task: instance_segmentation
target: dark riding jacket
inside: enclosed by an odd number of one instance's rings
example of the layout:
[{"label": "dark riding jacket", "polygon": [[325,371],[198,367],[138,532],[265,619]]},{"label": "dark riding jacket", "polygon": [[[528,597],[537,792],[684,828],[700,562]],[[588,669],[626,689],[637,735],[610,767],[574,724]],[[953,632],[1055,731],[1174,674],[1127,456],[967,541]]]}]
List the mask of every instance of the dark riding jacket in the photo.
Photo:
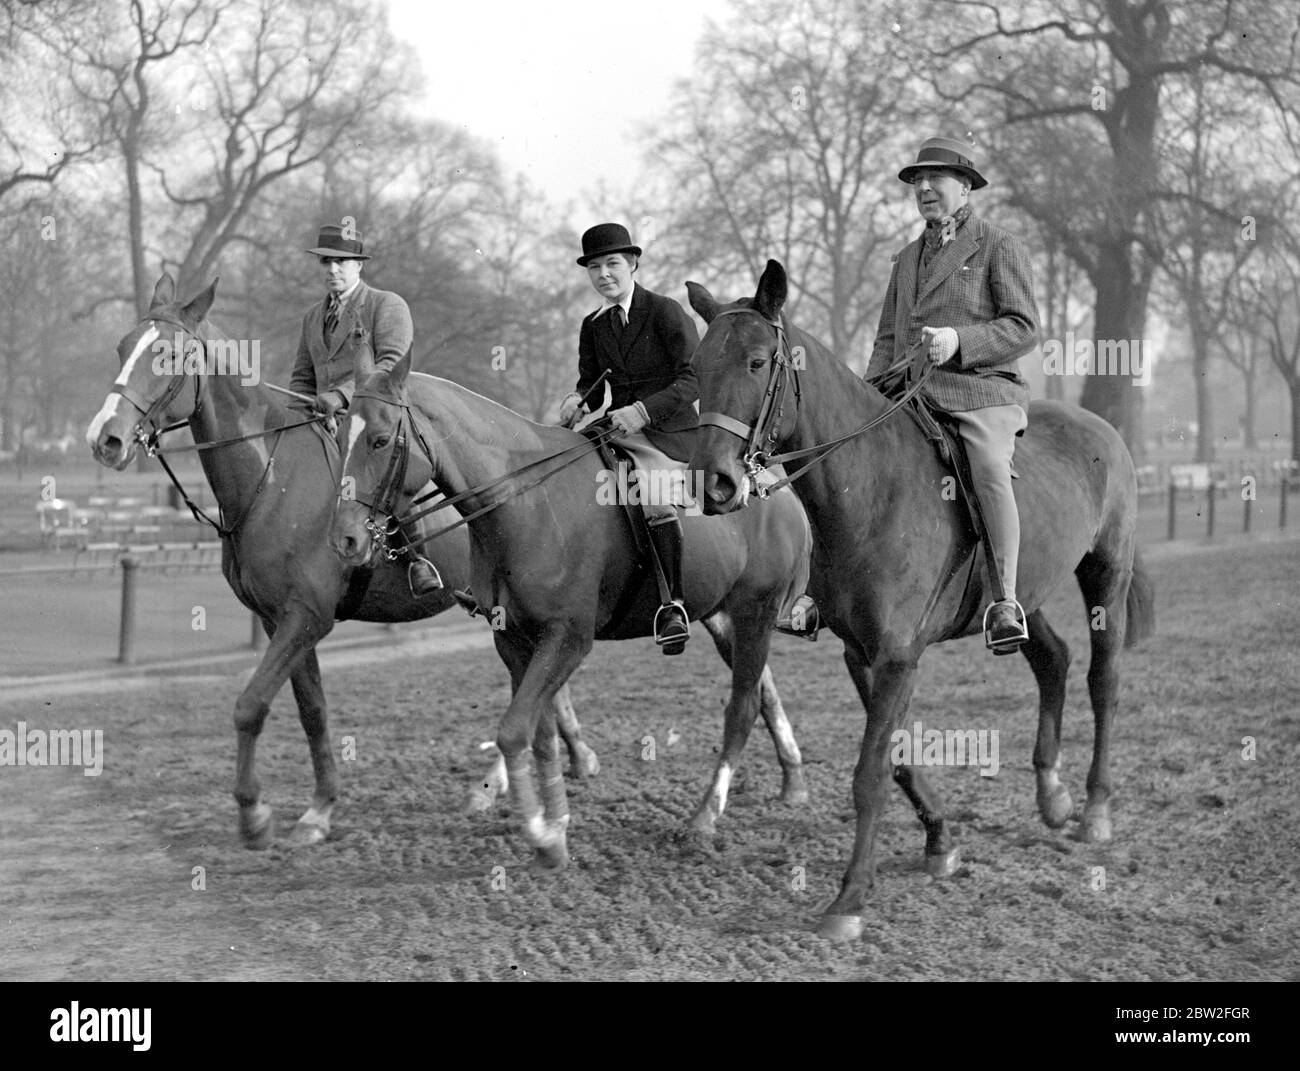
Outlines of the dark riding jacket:
[{"label": "dark riding jacket", "polygon": [[[597,310],[584,319],[580,328],[578,393],[585,396],[606,369],[612,393],[611,410],[642,402],[650,419],[643,433],[654,446],[676,460],[687,461],[693,449],[698,418],[695,404],[699,395],[692,359],[699,340],[695,324],[678,302],[635,284],[628,323],[623,329],[621,342],[617,339],[609,311]],[[600,394],[588,399],[589,409],[599,408]]]}]

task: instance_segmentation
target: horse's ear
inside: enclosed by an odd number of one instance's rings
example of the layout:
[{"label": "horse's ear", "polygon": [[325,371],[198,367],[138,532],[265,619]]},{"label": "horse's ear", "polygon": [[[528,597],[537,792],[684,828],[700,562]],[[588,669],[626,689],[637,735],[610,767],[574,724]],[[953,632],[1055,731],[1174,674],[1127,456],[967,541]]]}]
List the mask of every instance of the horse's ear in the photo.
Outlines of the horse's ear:
[{"label": "horse's ear", "polygon": [[786,273],[782,265],[776,260],[769,260],[760,279],[752,307],[771,322],[778,320],[788,292]]},{"label": "horse's ear", "polygon": [[720,307],[707,289],[701,285],[692,281],[687,281],[685,285],[691,307],[703,318],[706,323],[712,323],[718,312]]},{"label": "horse's ear", "polygon": [[191,300],[184,308],[182,312],[191,322],[196,323],[204,319],[213,303],[219,278],[217,278],[202,292]]},{"label": "horse's ear", "polygon": [[410,369],[414,344],[413,340],[406,352],[395,365],[389,377],[390,382],[395,388],[400,390],[405,383]]},{"label": "horse's ear", "polygon": [[150,308],[155,308],[169,304],[175,299],[175,281],[169,272],[164,270],[156,284],[152,298]]}]

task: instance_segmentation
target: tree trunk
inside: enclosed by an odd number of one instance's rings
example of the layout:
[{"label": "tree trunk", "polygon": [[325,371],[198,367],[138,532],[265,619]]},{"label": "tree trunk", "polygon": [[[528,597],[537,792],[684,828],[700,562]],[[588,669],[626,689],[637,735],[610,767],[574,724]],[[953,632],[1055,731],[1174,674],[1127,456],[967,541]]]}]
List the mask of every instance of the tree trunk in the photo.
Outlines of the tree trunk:
[{"label": "tree trunk", "polygon": [[[1141,344],[1150,279],[1134,280],[1130,257],[1130,242],[1121,239],[1107,244],[1101,251],[1097,276],[1093,279],[1096,295],[1094,318],[1094,343],[1099,355],[1101,341],[1133,340]],[[1086,377],[1079,404],[1110,422],[1120,433],[1135,461],[1140,464],[1146,459],[1142,430],[1142,408],[1141,389],[1133,385],[1131,375],[1106,375],[1104,367],[1098,375],[1096,369]]]},{"label": "tree trunk", "polygon": [[1196,402],[1197,426],[1195,461],[1209,463],[1215,460],[1216,445],[1214,437],[1212,400],[1209,379],[1210,364],[1208,343],[1198,315],[1194,313],[1188,317],[1193,353],[1192,367]]},{"label": "tree trunk", "polygon": [[1245,405],[1243,421],[1243,447],[1247,450],[1257,450],[1258,446],[1256,426],[1257,418],[1257,400],[1256,386],[1257,372],[1253,359],[1242,369],[1245,389]]}]

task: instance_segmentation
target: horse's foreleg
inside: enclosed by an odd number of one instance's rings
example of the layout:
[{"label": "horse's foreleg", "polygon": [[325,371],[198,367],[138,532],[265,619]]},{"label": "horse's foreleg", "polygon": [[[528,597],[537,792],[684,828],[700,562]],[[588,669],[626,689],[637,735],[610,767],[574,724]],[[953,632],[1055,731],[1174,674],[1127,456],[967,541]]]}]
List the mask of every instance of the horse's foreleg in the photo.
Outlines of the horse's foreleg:
[{"label": "horse's foreleg", "polygon": [[570,774],[581,780],[596,776],[599,771],[599,763],[596,753],[581,739],[581,728],[572,703],[567,682],[556,693],[554,704],[559,731],[564,740],[570,759]]},{"label": "horse's foreleg", "polygon": [[1022,648],[1037,682],[1040,694],[1038,731],[1033,757],[1037,786],[1037,805],[1042,819],[1049,828],[1061,828],[1073,813],[1073,802],[1069,790],[1060,779],[1060,733],[1070,655],[1066,642],[1053,630],[1040,609],[1029,615],[1026,622],[1029,640]]},{"label": "horse's foreleg", "polygon": [[315,779],[315,792],[310,806],[298,821],[291,835],[291,842],[300,846],[310,846],[326,839],[330,830],[330,817],[339,793],[338,773],[329,737],[325,700],[316,650],[311,648],[292,672],[291,681],[301,723],[308,740]]},{"label": "horse's foreleg", "polygon": [[247,848],[266,849],[273,838],[273,810],[261,800],[261,787],[255,771],[256,744],[272,701],[306,650],[313,649],[318,637],[311,634],[305,622],[288,619],[266,629],[271,641],[262,659],[235,704],[234,719],[237,736],[236,776],[234,794],[240,809],[239,825],[241,838]]},{"label": "horse's foreleg", "polygon": [[853,792],[857,821],[853,853],[839,893],[826,911],[818,930],[822,936],[834,939],[853,939],[861,935],[863,912],[874,881],[874,844],[879,821],[884,811],[891,774],[890,747],[892,733],[908,708],[916,674],[915,662],[908,660],[889,661],[869,669],[850,643],[846,643],[845,660],[867,711],[866,725],[854,777]]},{"label": "horse's foreleg", "polygon": [[[544,636],[534,647],[504,629],[495,636],[498,651],[511,672],[514,694],[499,726],[497,744],[505,758],[508,773],[510,802],[514,816],[536,853],[536,861],[545,868],[562,868],[568,861],[566,837],[568,813],[555,733],[555,695],[591,648],[591,635],[572,630],[557,630]],[[537,757],[542,761],[542,791],[539,795],[534,774],[534,747],[538,747]]]}]

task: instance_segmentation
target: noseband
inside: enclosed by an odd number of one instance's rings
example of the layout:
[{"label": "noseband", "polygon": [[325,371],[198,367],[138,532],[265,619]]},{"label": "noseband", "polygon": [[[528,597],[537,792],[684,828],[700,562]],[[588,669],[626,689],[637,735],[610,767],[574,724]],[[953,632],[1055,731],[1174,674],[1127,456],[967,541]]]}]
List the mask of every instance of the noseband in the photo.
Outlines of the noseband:
[{"label": "noseband", "polygon": [[768,382],[756,423],[751,426],[723,413],[715,412],[701,413],[698,424],[716,426],[746,441],[742,461],[759,498],[768,498],[769,488],[756,477],[765,470],[765,462],[770,462],[775,448],[780,438],[780,429],[788,393],[792,390],[796,407],[801,397],[797,367],[789,349],[783,322],[769,320],[752,307],[721,310],[714,318],[751,312],[776,330],[777,341]]},{"label": "noseband", "polygon": [[[127,384],[114,383],[109,392],[119,394],[141,413],[141,417],[134,426],[132,436],[149,457],[154,457],[158,452],[158,442],[161,435],[183,425],[185,421],[166,427],[158,427],[157,419],[179,395],[190,375],[183,370],[184,355],[173,354],[173,359],[180,361],[182,370],[174,373],[168,387],[154,402],[150,403]],[[206,341],[194,330],[177,319],[167,317],[151,316],[147,320],[154,323],[168,323],[178,328],[201,346],[206,354]],[[193,413],[198,414],[201,404],[201,381],[203,372],[194,373],[195,391]]]}]

